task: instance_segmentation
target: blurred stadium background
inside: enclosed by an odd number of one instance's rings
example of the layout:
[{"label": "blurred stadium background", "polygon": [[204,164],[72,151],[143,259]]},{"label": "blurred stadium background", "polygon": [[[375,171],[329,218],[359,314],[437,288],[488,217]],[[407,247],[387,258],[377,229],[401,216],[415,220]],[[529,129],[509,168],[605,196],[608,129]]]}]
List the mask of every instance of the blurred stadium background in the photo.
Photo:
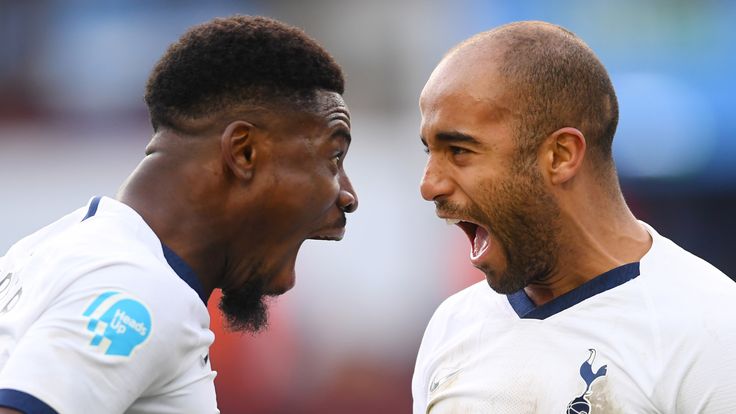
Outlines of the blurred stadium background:
[{"label": "blurred stadium background", "polygon": [[223,332],[214,297],[210,304],[217,338],[211,352],[222,413],[404,413],[410,411],[410,379],[417,346],[432,311],[444,297],[482,278],[466,261],[468,249],[464,234],[435,219],[432,205],[421,200],[417,189],[425,158],[419,143],[417,97],[427,77],[447,49],[474,33],[514,20],[541,19],[564,25],[585,39],[607,65],[619,95],[622,116],[614,148],[625,192],[636,214],[682,245],[736,276],[736,140],[735,81],[736,1],[683,0],[596,2],[582,1],[356,1],[321,0],[303,1],[16,1],[0,0],[0,251],[4,252],[14,241],[86,202],[92,195],[112,195],[141,157],[150,132],[142,95],[147,74],[164,49],[190,25],[234,13],[267,15],[302,27],[329,49],[346,70],[348,81],[346,99],[352,110],[354,142],[346,166],[359,194],[361,207],[350,219],[347,237],[342,243],[307,242],[299,255],[297,288],[272,304],[270,331],[256,337]]}]

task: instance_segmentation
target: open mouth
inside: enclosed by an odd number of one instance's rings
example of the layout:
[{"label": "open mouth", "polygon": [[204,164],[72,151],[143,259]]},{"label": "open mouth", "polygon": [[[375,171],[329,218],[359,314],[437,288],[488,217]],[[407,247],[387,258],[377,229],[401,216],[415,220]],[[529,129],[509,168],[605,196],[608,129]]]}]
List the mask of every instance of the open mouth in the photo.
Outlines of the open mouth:
[{"label": "open mouth", "polygon": [[480,260],[485,254],[490,246],[490,234],[486,228],[482,226],[472,222],[455,219],[445,219],[448,224],[452,225],[456,225],[464,231],[470,241],[471,245],[470,260],[475,263]]},{"label": "open mouth", "polygon": [[342,239],[342,236],[319,235],[318,235],[314,236],[311,236],[307,238],[311,240],[334,241],[338,241]]}]

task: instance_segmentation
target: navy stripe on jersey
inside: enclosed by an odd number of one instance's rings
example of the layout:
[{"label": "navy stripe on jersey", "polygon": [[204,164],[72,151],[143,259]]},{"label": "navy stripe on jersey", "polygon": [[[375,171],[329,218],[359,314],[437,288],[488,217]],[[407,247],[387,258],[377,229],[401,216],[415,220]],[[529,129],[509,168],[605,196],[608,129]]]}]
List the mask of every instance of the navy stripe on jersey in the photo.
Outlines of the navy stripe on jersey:
[{"label": "navy stripe on jersey", "polygon": [[206,297],[201,283],[193,270],[189,265],[172,250],[169,247],[162,243],[163,252],[167,261],[172,268],[179,276],[183,280],[195,291],[206,306],[208,297]]},{"label": "navy stripe on jersey", "polygon": [[[180,257],[167,246],[161,242],[164,255],[168,263],[178,276],[190,286],[197,294],[206,306],[208,297],[206,297],[202,286],[194,271]],[[82,220],[83,221],[95,215],[97,211],[101,197],[96,195],[91,201],[89,207],[88,212]]]},{"label": "navy stripe on jersey", "polygon": [[536,307],[523,289],[506,296],[512,307],[519,317],[525,319],[534,319],[543,320],[598,294],[614,288],[635,278],[640,274],[639,262],[634,262],[617,267],[602,274],[574,289],[538,307]]},{"label": "navy stripe on jersey", "polygon": [[0,407],[5,407],[15,409],[27,414],[59,414],[55,410],[45,403],[37,398],[24,392],[12,389],[0,389]]},{"label": "navy stripe on jersey", "polygon": [[91,201],[87,212],[85,216],[82,220],[83,221],[95,215],[97,211],[101,197],[99,196],[95,196]]}]

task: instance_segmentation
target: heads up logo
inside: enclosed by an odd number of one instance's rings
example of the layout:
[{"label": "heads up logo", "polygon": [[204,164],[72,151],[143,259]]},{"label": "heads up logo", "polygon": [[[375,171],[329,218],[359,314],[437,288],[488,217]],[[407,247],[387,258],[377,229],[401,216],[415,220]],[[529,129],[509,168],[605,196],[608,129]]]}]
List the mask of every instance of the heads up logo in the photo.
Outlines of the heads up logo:
[{"label": "heads up logo", "polygon": [[89,317],[88,330],[95,333],[89,345],[96,347],[102,352],[107,355],[130,356],[136,347],[140,345],[148,338],[152,327],[150,313],[146,307],[139,301],[118,292],[111,291],[103,293],[96,298],[84,312],[82,316]]},{"label": "heads up logo", "polygon": [[595,380],[606,375],[607,373],[607,365],[603,365],[594,372],[592,366],[596,356],[596,352],[595,349],[589,349],[590,354],[588,359],[580,366],[580,375],[585,383],[586,387],[582,394],[573,400],[568,404],[566,414],[591,414],[591,407],[590,402],[587,397],[590,395],[590,390],[591,386]]}]

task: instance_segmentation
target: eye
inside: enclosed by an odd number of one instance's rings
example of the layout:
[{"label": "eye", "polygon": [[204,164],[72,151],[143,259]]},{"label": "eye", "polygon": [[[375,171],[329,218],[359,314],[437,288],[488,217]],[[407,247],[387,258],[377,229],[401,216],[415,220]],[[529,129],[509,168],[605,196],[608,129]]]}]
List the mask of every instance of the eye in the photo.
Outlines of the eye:
[{"label": "eye", "polygon": [[342,161],[344,156],[344,152],[340,151],[332,156],[330,160],[335,166],[339,166],[340,165]]},{"label": "eye", "polygon": [[428,155],[429,155],[430,151],[428,147],[426,145],[423,149],[423,152]]},{"label": "eye", "polygon": [[451,146],[450,145],[449,150],[453,155],[460,155],[469,153],[469,151],[467,149],[455,146]]}]

